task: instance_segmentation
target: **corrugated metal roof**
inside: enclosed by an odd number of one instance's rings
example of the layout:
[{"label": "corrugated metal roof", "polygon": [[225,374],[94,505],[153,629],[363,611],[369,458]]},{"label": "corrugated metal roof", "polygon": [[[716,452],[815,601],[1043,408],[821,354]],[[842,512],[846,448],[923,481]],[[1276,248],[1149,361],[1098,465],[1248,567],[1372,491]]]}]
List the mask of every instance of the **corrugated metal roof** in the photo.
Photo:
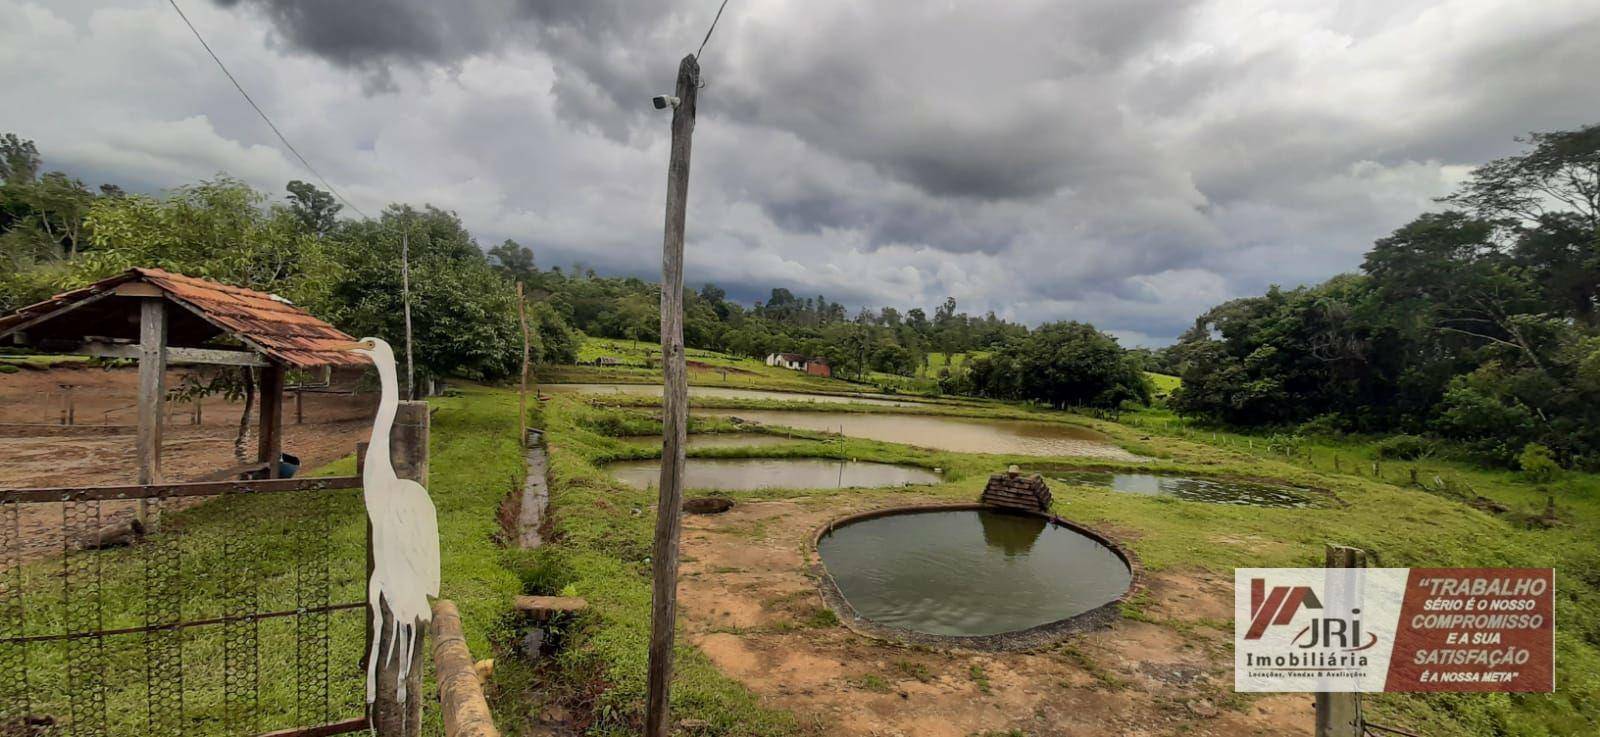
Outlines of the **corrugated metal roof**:
[{"label": "corrugated metal roof", "polygon": [[159,288],[172,300],[274,362],[295,367],[334,365],[361,365],[369,362],[364,356],[331,348],[335,343],[351,342],[354,338],[274,295],[153,268],[136,268],[82,288],[64,293],[0,318],[0,332],[81,301],[95,298],[128,282],[145,282]]}]

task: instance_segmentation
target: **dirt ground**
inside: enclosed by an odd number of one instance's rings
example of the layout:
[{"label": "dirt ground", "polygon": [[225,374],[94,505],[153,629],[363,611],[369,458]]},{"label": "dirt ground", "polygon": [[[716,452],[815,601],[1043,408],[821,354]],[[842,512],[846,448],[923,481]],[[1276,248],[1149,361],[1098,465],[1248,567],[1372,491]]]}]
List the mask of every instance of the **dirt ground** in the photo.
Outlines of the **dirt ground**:
[{"label": "dirt ground", "polygon": [[[124,484],[138,481],[132,406],[136,401],[136,369],[111,370],[59,366],[50,370],[0,374],[0,489]],[[234,442],[243,405],[214,396],[203,400],[199,425],[195,424],[194,404],[183,402],[169,403],[162,437],[162,478],[171,481],[199,480],[255,458],[258,409],[252,411],[251,430],[243,446],[243,460],[235,453]],[[285,452],[299,456],[304,469],[316,468],[353,452],[358,441],[366,440],[377,395],[309,392],[303,394],[298,420],[293,393],[286,397],[283,422]],[[19,515],[24,560],[61,551],[60,504],[24,504]],[[112,524],[133,516],[134,502],[108,502],[101,506],[102,524]],[[64,396],[70,388],[74,425],[61,425]],[[174,370],[167,376],[168,387],[177,386],[185,372]]]},{"label": "dirt ground", "polygon": [[1138,737],[1160,735],[1312,735],[1314,708],[1310,695],[1290,694],[1250,699],[1231,693],[1231,581],[1203,572],[1164,571],[1147,575],[1147,603],[1139,620],[1121,619],[1105,630],[1078,636],[1044,651],[1018,654],[942,653],[887,644],[863,638],[830,621],[813,582],[804,571],[804,552],[815,529],[832,517],[877,506],[907,504],[905,497],[883,500],[833,496],[741,504],[722,516],[686,516],[680,605],[686,633],[721,669],[773,705],[793,711],[818,734],[827,736],[922,737],[1093,735]]}]

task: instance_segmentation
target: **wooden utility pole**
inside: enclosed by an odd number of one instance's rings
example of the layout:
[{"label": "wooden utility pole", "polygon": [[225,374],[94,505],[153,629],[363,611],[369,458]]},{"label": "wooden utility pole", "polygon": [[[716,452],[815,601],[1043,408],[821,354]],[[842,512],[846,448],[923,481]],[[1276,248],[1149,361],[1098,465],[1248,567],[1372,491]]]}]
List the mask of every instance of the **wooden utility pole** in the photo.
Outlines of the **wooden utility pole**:
[{"label": "wooden utility pole", "polygon": [[645,737],[667,737],[670,731],[669,696],[672,672],[681,514],[681,487],[687,423],[687,387],[683,332],[683,255],[691,144],[700,71],[695,55],[687,55],[680,63],[676,85],[677,104],[673,111],[664,234],[660,329],[664,385],[663,402],[663,445],[653,560],[652,620],[647,689]]},{"label": "wooden utility pole", "polygon": [[406,355],[406,400],[415,400],[414,383],[412,325],[409,278],[408,236],[409,219],[402,232],[402,287],[404,320],[406,343],[405,349]]},{"label": "wooden utility pole", "polygon": [[[1357,693],[1335,693],[1317,692],[1315,696],[1315,708],[1316,718],[1315,737],[1362,737],[1364,722],[1361,705],[1361,695]],[[1366,552],[1357,548],[1329,544],[1325,547],[1325,568],[1366,568]]]},{"label": "wooden utility pole", "polygon": [[530,341],[524,296],[524,285],[519,281],[516,285],[516,290],[523,348],[519,392],[519,431],[518,442],[523,445],[527,445],[527,387],[529,370],[530,350]]}]

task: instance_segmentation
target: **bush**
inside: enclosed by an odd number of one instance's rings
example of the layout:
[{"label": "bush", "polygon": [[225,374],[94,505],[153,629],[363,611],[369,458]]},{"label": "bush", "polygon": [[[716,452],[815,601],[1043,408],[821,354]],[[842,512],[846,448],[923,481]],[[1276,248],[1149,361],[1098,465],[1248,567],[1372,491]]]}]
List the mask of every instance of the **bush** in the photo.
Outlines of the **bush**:
[{"label": "bush", "polygon": [[1530,480],[1541,483],[1551,481],[1561,469],[1549,448],[1539,443],[1528,443],[1518,457],[1518,464],[1522,471]]},{"label": "bush", "polygon": [[1375,447],[1379,458],[1389,460],[1415,460],[1431,454],[1434,450],[1434,443],[1426,438],[1414,435],[1395,435],[1378,442]]}]

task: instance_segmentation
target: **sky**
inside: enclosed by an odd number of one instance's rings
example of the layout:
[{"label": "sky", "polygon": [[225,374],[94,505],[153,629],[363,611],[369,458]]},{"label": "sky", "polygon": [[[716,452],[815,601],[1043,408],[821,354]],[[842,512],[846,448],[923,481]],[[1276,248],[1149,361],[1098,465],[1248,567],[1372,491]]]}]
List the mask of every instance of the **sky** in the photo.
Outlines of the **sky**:
[{"label": "sky", "polygon": [[[859,306],[931,307],[952,295],[962,309],[1024,321],[1087,320],[1133,346],[1168,344],[1210,306],[1277,285],[1298,286],[1357,268],[1372,241],[1431,208],[1479,163],[1518,151],[1516,135],[1600,123],[1600,0],[1467,0],[1343,2],[1317,0],[732,0],[704,52],[688,206],[687,283],[715,282],[747,302],[778,286]],[[658,279],[670,114],[652,109],[650,96],[672,92],[678,61],[701,43],[718,0],[178,0],[185,12],[284,134],[356,208],[373,215],[389,202],[430,203],[457,212],[485,248],[511,237],[533,249],[539,264]],[[0,0],[0,129],[35,140],[49,168],[151,194],[226,172],[278,197],[289,179],[311,179],[218,71],[166,0]]]}]

